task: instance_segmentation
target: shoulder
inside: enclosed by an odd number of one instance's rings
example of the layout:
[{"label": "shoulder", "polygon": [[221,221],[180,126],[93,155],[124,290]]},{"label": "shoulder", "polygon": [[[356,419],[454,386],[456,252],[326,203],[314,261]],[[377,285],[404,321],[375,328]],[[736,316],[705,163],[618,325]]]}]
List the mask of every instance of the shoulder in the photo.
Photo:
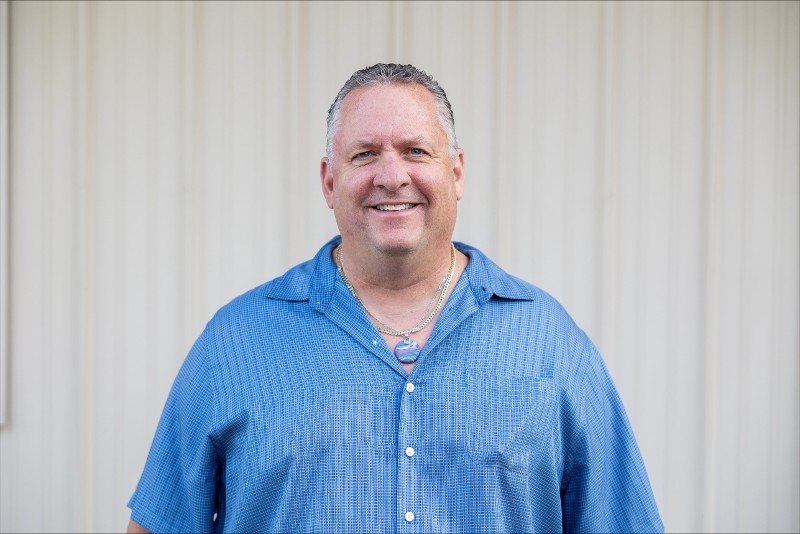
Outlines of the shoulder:
[{"label": "shoulder", "polygon": [[[486,332],[496,346],[504,347],[503,365],[509,361],[509,356],[515,354],[524,359],[533,358],[544,376],[574,378],[585,373],[586,365],[598,355],[593,343],[559,301],[546,291],[529,282],[507,273],[476,248],[462,244],[458,244],[460,250],[471,258],[467,273],[470,285],[481,308],[475,326]],[[518,349],[521,344],[526,350]]]},{"label": "shoulder", "polygon": [[308,283],[307,264],[304,263],[293,268],[283,275],[254,288],[234,298],[219,309],[208,322],[205,333],[213,333],[237,324],[248,323],[262,319],[273,309],[287,302],[303,302],[308,300]]},{"label": "shoulder", "polygon": [[[213,339],[222,336],[235,336],[237,332],[247,331],[253,332],[267,328],[275,329],[276,323],[286,323],[290,315],[296,315],[292,318],[301,323],[316,312],[322,299],[329,299],[336,273],[330,257],[330,252],[338,242],[338,238],[334,238],[322,247],[312,259],[295,266],[282,275],[250,290],[236,297],[220,308],[206,325],[205,334]],[[309,301],[313,301],[313,305],[309,306]]]},{"label": "shoulder", "polygon": [[568,326],[574,327],[575,323],[561,304],[548,292],[529,282],[508,273],[496,264],[477,248],[461,243],[457,243],[457,247],[471,259],[466,272],[469,279],[469,283],[473,291],[480,300],[498,302],[520,309],[528,310],[532,313],[563,323]]}]

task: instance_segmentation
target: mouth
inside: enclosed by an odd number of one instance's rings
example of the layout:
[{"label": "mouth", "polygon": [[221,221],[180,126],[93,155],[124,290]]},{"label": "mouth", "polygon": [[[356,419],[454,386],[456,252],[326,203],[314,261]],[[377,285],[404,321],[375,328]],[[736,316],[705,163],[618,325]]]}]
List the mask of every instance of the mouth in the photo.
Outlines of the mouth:
[{"label": "mouth", "polygon": [[412,203],[406,203],[402,204],[378,204],[373,208],[380,211],[400,211],[407,210],[413,208],[419,204]]}]

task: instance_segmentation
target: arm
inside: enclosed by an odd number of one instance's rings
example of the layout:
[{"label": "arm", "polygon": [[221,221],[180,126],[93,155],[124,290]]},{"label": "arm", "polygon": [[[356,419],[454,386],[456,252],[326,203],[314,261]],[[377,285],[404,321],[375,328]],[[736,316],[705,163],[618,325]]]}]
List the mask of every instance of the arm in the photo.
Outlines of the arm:
[{"label": "arm", "polygon": [[218,463],[215,448],[208,435],[214,411],[211,373],[207,366],[204,336],[198,339],[180,369],[168,397],[139,482],[128,504],[131,511],[128,533],[141,533],[150,530],[158,532],[212,532],[214,528],[215,503]]},{"label": "arm", "polygon": [[619,395],[600,355],[592,345],[586,345],[582,359],[582,369],[577,373],[581,378],[579,405],[569,441],[571,452],[566,471],[566,483],[562,489],[564,531],[577,532],[663,532],[664,530],[641,455]]},{"label": "arm", "polygon": [[150,531],[149,531],[133,520],[131,519],[129,522],[127,529],[127,534],[150,534]]}]

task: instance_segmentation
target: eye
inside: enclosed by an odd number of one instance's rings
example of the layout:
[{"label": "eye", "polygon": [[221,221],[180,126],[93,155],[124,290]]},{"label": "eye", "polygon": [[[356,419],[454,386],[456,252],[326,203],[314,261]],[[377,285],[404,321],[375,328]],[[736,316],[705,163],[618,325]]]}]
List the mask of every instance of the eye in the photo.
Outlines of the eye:
[{"label": "eye", "polygon": [[353,158],[353,160],[363,160],[368,158],[373,155],[373,152],[369,151],[365,151],[363,152],[357,153]]},{"label": "eye", "polygon": [[407,152],[411,155],[414,156],[422,156],[426,154],[427,153],[423,150],[419,148],[409,148]]}]

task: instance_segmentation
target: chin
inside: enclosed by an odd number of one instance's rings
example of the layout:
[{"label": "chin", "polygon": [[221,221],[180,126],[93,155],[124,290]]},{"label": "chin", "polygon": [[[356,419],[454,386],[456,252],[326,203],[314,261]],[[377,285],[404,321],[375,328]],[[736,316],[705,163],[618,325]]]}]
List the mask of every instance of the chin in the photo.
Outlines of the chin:
[{"label": "chin", "polygon": [[373,244],[374,248],[383,254],[391,256],[402,256],[410,254],[418,250],[421,245],[421,240],[407,236],[403,237],[381,238],[373,240]]},{"label": "chin", "polygon": [[404,256],[414,252],[418,248],[413,246],[396,243],[390,244],[382,244],[375,247],[380,253],[390,256]]}]

